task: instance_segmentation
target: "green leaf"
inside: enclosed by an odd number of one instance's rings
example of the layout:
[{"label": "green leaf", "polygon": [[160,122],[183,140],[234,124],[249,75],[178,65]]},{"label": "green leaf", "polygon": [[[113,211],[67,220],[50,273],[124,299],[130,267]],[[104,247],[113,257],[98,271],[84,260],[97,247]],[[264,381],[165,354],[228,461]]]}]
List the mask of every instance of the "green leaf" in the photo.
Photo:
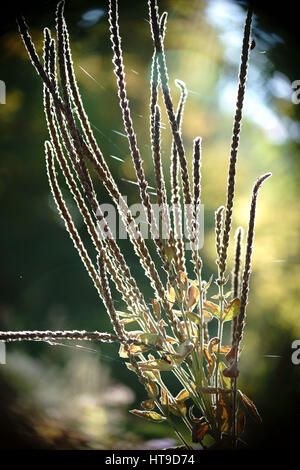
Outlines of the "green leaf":
[{"label": "green leaf", "polygon": [[[189,318],[195,323],[201,325],[201,317],[197,314],[194,312],[186,312],[188,317]],[[212,320],[212,314],[204,310],[203,313],[203,319],[204,323],[206,323]]]},{"label": "green leaf", "polygon": [[141,418],[143,418],[149,421],[156,422],[161,422],[167,419],[158,413],[153,411],[142,411],[134,409],[129,412]]},{"label": "green leaf", "polygon": [[220,374],[220,378],[222,381],[222,386],[226,389],[231,389],[231,378],[223,375],[223,371],[227,369],[228,367],[224,362],[220,362],[219,367]]},{"label": "green leaf", "polygon": [[228,298],[231,294],[233,292],[229,291],[224,295],[224,298]]},{"label": "green leaf", "polygon": [[222,317],[223,321],[229,321],[236,317],[239,314],[241,305],[241,300],[237,298],[235,298],[228,304],[223,313]]},{"label": "green leaf", "polygon": [[160,335],[155,334],[151,333],[143,333],[137,336],[138,341],[139,341],[148,345],[148,344],[153,345],[161,344],[162,340],[160,336]]},{"label": "green leaf", "polygon": [[131,313],[127,312],[120,311],[116,311],[116,313],[117,313],[119,317],[128,318],[138,318],[138,315],[135,315]]},{"label": "green leaf", "polygon": [[209,280],[206,284],[204,288],[204,290],[208,290],[208,289],[210,286],[212,282],[213,278],[213,274],[212,274]]}]

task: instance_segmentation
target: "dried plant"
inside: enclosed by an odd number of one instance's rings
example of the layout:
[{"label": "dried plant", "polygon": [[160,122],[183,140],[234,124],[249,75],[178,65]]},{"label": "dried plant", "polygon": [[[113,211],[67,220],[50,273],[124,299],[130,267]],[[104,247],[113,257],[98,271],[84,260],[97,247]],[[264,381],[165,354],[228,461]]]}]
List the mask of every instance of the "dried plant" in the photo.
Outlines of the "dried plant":
[{"label": "dried plant", "polygon": [[[181,134],[181,126],[187,93],[185,84],[177,79],[176,84],[181,89],[181,96],[176,112],[171,95],[164,46],[167,16],[164,12],[160,17],[156,0],[148,0],[151,31],[154,44],[150,90],[150,135],[157,190],[157,200],[161,211],[158,221],[151,203],[142,159],[132,121],[127,93],[118,18],[118,0],[109,0],[109,22],[118,95],[125,130],[140,192],[140,196],[156,249],[167,277],[167,284],[163,282],[129,207],[120,192],[94,136],[81,99],[74,72],[68,32],[64,17],[64,1],[58,4],[56,15],[56,39],[52,38],[49,30],[45,28],[43,63],[39,58],[23,18],[18,18],[19,29],[30,58],[44,85],[44,106],[50,141],[45,142],[46,164],[51,190],[59,212],[87,271],[94,284],[110,318],[114,334],[82,331],[44,331],[0,332],[0,341],[70,339],[120,343],[120,356],[145,388],[145,399],[141,405],[142,410],[130,410],[134,415],[156,422],[167,420],[184,445],[191,449],[192,442],[201,444],[202,448],[234,448],[240,445],[247,413],[260,420],[255,405],[237,386],[240,346],[244,330],[250,278],[257,196],[261,185],[270,173],[259,178],[253,188],[245,252],[244,268],[241,274],[242,228],[238,229],[236,237],[235,262],[232,274],[232,289],[225,292],[229,278],[226,274],[235,190],[236,167],[251,40],[252,11],[248,11],[244,31],[236,108],[230,156],[226,205],[216,211],[216,244],[218,275],[216,282],[219,291],[215,303],[206,299],[212,278],[207,282],[202,279],[202,263],[198,242],[200,229],[198,220],[201,198],[201,137],[195,137],[193,156],[193,178],[189,178],[186,155]],[[87,161],[102,182],[118,209],[136,253],[153,289],[152,307],[147,303],[120,250],[100,209]],[[162,96],[173,137],[170,168],[172,219],[169,214],[160,138],[161,112],[158,102],[159,92]],[[93,259],[89,255],[79,235],[63,197],[56,176],[58,166],[82,216],[95,248]],[[194,273],[188,277],[186,264],[189,254],[184,248],[181,220],[182,207],[189,231],[192,250],[191,257]],[[110,283],[119,291],[128,311],[116,311],[112,297]],[[183,389],[175,396],[165,384],[169,374],[174,374]],[[225,322],[232,322],[232,345],[223,345],[223,327]],[[186,425],[191,437],[189,443],[178,429],[179,418]],[[211,338],[209,323],[214,317],[218,323],[218,336]],[[163,220],[168,237],[162,235],[159,228]],[[136,331],[127,331],[127,324],[137,324]]]}]

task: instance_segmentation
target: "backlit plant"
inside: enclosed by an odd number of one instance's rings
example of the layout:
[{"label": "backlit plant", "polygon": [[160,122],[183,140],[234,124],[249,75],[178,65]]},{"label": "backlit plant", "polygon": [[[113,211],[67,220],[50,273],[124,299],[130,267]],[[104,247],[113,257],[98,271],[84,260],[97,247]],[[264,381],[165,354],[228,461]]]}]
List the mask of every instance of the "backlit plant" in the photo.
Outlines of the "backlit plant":
[{"label": "backlit plant", "polygon": [[[150,137],[155,174],[157,201],[160,211],[158,220],[154,213],[127,97],[121,42],[119,33],[117,0],[109,0],[109,18],[114,68],[122,117],[140,192],[140,197],[161,264],[167,276],[167,283],[163,282],[126,200],[121,194],[95,138],[80,95],[74,72],[68,32],[63,13],[64,3],[58,3],[56,19],[56,41],[48,29],[44,29],[44,45],[43,62],[39,59],[24,19],[18,18],[19,30],[31,60],[44,85],[44,109],[49,132],[49,141],[45,142],[46,165],[51,190],[59,212],[87,271],[91,277],[110,318],[114,333],[79,331],[44,331],[0,332],[0,341],[68,339],[120,342],[120,356],[145,388],[145,397],[140,410],[130,410],[134,415],[155,422],[167,420],[185,447],[190,448],[193,442],[199,443],[205,448],[234,448],[240,445],[247,414],[251,414],[259,421],[260,417],[253,402],[237,387],[238,367],[247,308],[257,199],[259,189],[269,173],[258,178],[253,188],[245,247],[245,258],[242,264],[243,242],[243,229],[238,227],[235,238],[235,259],[231,277],[227,273],[227,266],[235,191],[235,178],[249,55],[254,43],[251,39],[252,11],[248,12],[245,24],[229,164],[226,204],[215,211],[215,223],[217,278],[218,294],[210,298],[209,290],[214,276],[208,282],[202,278],[202,262],[199,246],[199,215],[201,200],[201,137],[195,137],[193,148],[193,175],[189,178],[186,155],[181,134],[181,127],[187,92],[185,84],[178,80],[181,96],[176,110],[171,97],[164,46],[167,18],[166,12],[160,16],[156,0],[148,0],[149,20],[154,45],[150,90]],[[152,306],[146,302],[143,294],[134,278],[101,210],[90,173],[89,166],[103,183],[119,212],[137,256],[153,289]],[[161,92],[173,137],[170,166],[172,218],[169,212],[160,140],[161,114],[158,98]],[[86,226],[95,248],[95,262],[89,255],[81,239],[65,202],[56,177],[57,168],[61,172]],[[112,297],[110,281],[120,293],[127,308],[117,312]],[[167,374],[174,374],[182,389],[176,396],[166,385]],[[191,250],[186,250],[183,240],[181,210],[188,227]],[[223,344],[223,327],[225,322],[232,322],[231,345]],[[177,427],[180,418],[191,434],[189,443]],[[217,336],[210,337],[210,322],[214,317],[218,324]],[[187,261],[192,261],[193,273],[188,275]],[[162,222],[168,236],[163,236],[160,226]]]}]

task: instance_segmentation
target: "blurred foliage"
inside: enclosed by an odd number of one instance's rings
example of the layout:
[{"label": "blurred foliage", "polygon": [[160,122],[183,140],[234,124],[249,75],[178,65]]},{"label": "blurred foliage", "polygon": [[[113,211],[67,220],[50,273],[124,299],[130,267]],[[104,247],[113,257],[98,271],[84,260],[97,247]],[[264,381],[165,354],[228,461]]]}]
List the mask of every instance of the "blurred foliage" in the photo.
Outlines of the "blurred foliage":
[{"label": "blurred foliage", "polygon": [[[234,228],[241,224],[246,228],[251,188],[256,177],[269,170],[273,172],[272,180],[263,188],[259,201],[250,299],[241,368],[240,385],[257,404],[264,421],[260,429],[251,427],[248,437],[252,446],[275,446],[284,429],[299,419],[300,368],[291,363],[291,342],[300,336],[298,298],[300,278],[299,157],[299,131],[300,107],[291,103],[290,96],[282,97],[274,93],[274,79],[280,71],[289,81],[299,79],[296,38],[268,16],[268,11],[260,7],[254,29],[256,47],[250,56],[249,93],[246,103],[238,164],[237,197],[234,213]],[[1,243],[1,266],[0,329],[86,329],[111,330],[108,318],[58,216],[50,195],[45,169],[43,144],[47,134],[42,105],[42,85],[29,61],[16,29],[12,11],[1,23],[1,80],[5,81],[7,89],[6,105],[0,105],[1,159],[0,165]],[[169,12],[166,45],[172,95],[177,103],[179,95],[173,79],[179,78],[187,83],[189,91],[183,127],[183,134],[188,156],[192,155],[192,139],[198,135],[203,137],[202,200],[205,206],[204,279],[215,271],[214,210],[225,201],[229,149],[235,97],[228,101],[227,89],[236,88],[244,13],[238,2],[161,0],[160,8]],[[122,180],[135,178],[126,139],[114,131],[123,132],[111,60],[106,1],[69,0],[66,10],[75,67],[84,102],[101,148],[123,193],[127,195],[129,203],[138,202],[138,188]],[[152,47],[146,2],[120,2],[120,24],[129,97],[135,126],[150,185],[155,186],[149,143],[149,79]],[[137,399],[144,398],[142,389],[119,360],[115,345],[102,346],[96,359],[86,352],[70,351],[68,358],[63,349],[37,344],[10,344],[8,359],[12,364],[24,354],[39,358],[39,370],[44,367],[46,378],[51,370],[53,386],[68,368],[70,357],[82,355],[95,371],[107,355],[111,358],[111,374],[114,379],[136,389]],[[33,7],[30,1],[22,7],[40,54],[42,45],[42,27],[54,27],[55,2],[51,0]],[[127,241],[121,241],[131,269],[143,287],[147,301],[151,300],[152,292],[137,259]],[[168,428],[139,423],[137,418],[128,416],[128,421],[143,436],[167,436]],[[165,153],[164,170],[168,176],[171,135],[167,124],[162,130],[162,142]],[[94,8],[104,11],[94,25],[84,22],[83,14]],[[94,179],[100,202],[110,201],[100,182]],[[74,208],[74,216],[84,240],[90,244],[81,221]],[[18,397],[34,396],[33,391],[21,388]],[[282,445],[296,443],[296,436],[292,434]],[[97,412],[107,417],[106,405],[102,404]],[[69,421],[61,411],[59,420]],[[67,201],[72,210],[73,204],[66,192]],[[74,402],[74,423],[78,413]],[[124,159],[122,164],[109,155]],[[275,119],[277,126],[273,126],[268,120]],[[162,122],[167,123],[167,117],[163,113]]]}]

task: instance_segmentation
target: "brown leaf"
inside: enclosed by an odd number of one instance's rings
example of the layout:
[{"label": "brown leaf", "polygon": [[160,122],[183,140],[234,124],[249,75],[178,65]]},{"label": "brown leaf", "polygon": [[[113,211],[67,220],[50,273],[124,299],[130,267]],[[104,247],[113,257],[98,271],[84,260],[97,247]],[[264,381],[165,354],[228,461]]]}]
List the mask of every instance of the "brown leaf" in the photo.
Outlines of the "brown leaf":
[{"label": "brown leaf", "polygon": [[166,338],[167,342],[171,344],[176,344],[177,342],[177,340],[172,337],[167,335]]},{"label": "brown leaf", "polygon": [[219,307],[218,305],[214,303],[209,301],[205,301],[203,304],[203,305],[205,309],[206,310],[213,315],[217,316],[218,318],[219,314]]},{"label": "brown leaf", "polygon": [[186,389],[182,389],[178,394],[176,397],[176,401],[184,401],[188,399],[189,397],[189,393]]},{"label": "brown leaf", "polygon": [[145,345],[137,345],[131,344],[129,348],[129,350],[132,355],[136,355],[140,354],[144,352],[147,352],[150,348],[149,346]]},{"label": "brown leaf", "polygon": [[191,421],[195,423],[199,423],[203,421],[203,418],[199,418],[194,416],[193,411],[194,405],[192,405],[189,409],[189,417]]},{"label": "brown leaf", "polygon": [[134,409],[129,412],[141,418],[145,418],[144,419],[156,422],[161,422],[165,420],[166,418],[159,414],[155,412],[151,411],[142,411]]},{"label": "brown leaf", "polygon": [[215,361],[213,357],[208,351],[207,346],[205,346],[203,351],[204,353],[205,359],[207,360],[208,364],[208,379],[212,376],[214,369]]},{"label": "brown leaf", "polygon": [[141,405],[144,410],[150,411],[154,409],[155,405],[154,400],[152,399],[148,400],[145,400],[141,402]]},{"label": "brown leaf", "polygon": [[216,417],[218,424],[218,426],[221,432],[224,432],[229,430],[231,425],[231,402],[229,398],[226,394],[222,393],[219,394],[217,409],[216,410]]},{"label": "brown leaf", "polygon": [[209,342],[208,346],[208,350],[209,354],[212,354],[213,350],[214,347],[220,343],[220,339],[217,337],[212,338]]},{"label": "brown leaf", "polygon": [[227,389],[211,387],[206,387],[196,386],[196,391],[202,393],[208,394],[225,393],[231,393],[232,391],[231,389]]},{"label": "brown leaf", "polygon": [[173,305],[176,299],[176,294],[174,289],[169,283],[168,286],[168,290],[166,294],[167,299],[170,303],[171,304]]},{"label": "brown leaf", "polygon": [[197,304],[198,303],[199,295],[199,290],[193,285],[191,285],[188,290],[188,292],[186,302],[186,307],[188,311],[192,311]]},{"label": "brown leaf", "polygon": [[177,280],[178,278],[178,282],[180,290],[183,292],[186,290],[187,286],[187,282],[188,282],[186,274],[182,271],[180,271]]},{"label": "brown leaf", "polygon": [[161,394],[160,401],[163,406],[168,406],[169,402],[168,395],[165,389],[163,388],[161,388]]},{"label": "brown leaf", "polygon": [[175,404],[173,403],[169,404],[169,409],[174,415],[179,417],[186,416],[187,409],[183,401],[179,401]]},{"label": "brown leaf", "polygon": [[[220,349],[220,353],[223,354],[227,354],[231,349],[231,347],[229,346],[221,346]],[[218,348],[217,346],[213,346],[212,349],[213,352],[217,352]]]},{"label": "brown leaf", "polygon": [[227,354],[226,355],[226,360],[229,362],[235,358],[236,348],[237,347],[231,347],[231,348]]},{"label": "brown leaf", "polygon": [[161,319],[161,308],[159,302],[155,299],[152,300],[152,305],[154,314],[158,321],[159,320]]},{"label": "brown leaf", "polygon": [[246,395],[241,392],[241,390],[238,390],[238,392],[242,400],[242,402],[245,406],[245,409],[251,412],[252,416],[260,423],[262,422],[262,420],[258,411],[256,407],[252,401]]},{"label": "brown leaf", "polygon": [[209,424],[206,422],[202,423],[196,423],[193,425],[192,434],[192,442],[195,443],[201,443],[201,442],[203,439],[209,428]]},{"label": "brown leaf", "polygon": [[241,408],[238,413],[237,424],[237,435],[239,436],[243,433],[245,426],[246,421],[246,417],[244,412]]},{"label": "brown leaf", "polygon": [[139,367],[144,371],[169,371],[173,369],[175,365],[172,361],[170,361],[167,359],[161,358],[163,359],[151,360],[147,361],[138,363]]},{"label": "brown leaf", "polygon": [[147,389],[149,397],[155,398],[159,393],[159,389],[157,384],[152,380],[149,380],[147,385]]},{"label": "brown leaf", "polygon": [[237,364],[238,363],[234,360],[232,360],[230,366],[223,370],[223,374],[225,377],[236,378],[239,376],[239,370]]}]

